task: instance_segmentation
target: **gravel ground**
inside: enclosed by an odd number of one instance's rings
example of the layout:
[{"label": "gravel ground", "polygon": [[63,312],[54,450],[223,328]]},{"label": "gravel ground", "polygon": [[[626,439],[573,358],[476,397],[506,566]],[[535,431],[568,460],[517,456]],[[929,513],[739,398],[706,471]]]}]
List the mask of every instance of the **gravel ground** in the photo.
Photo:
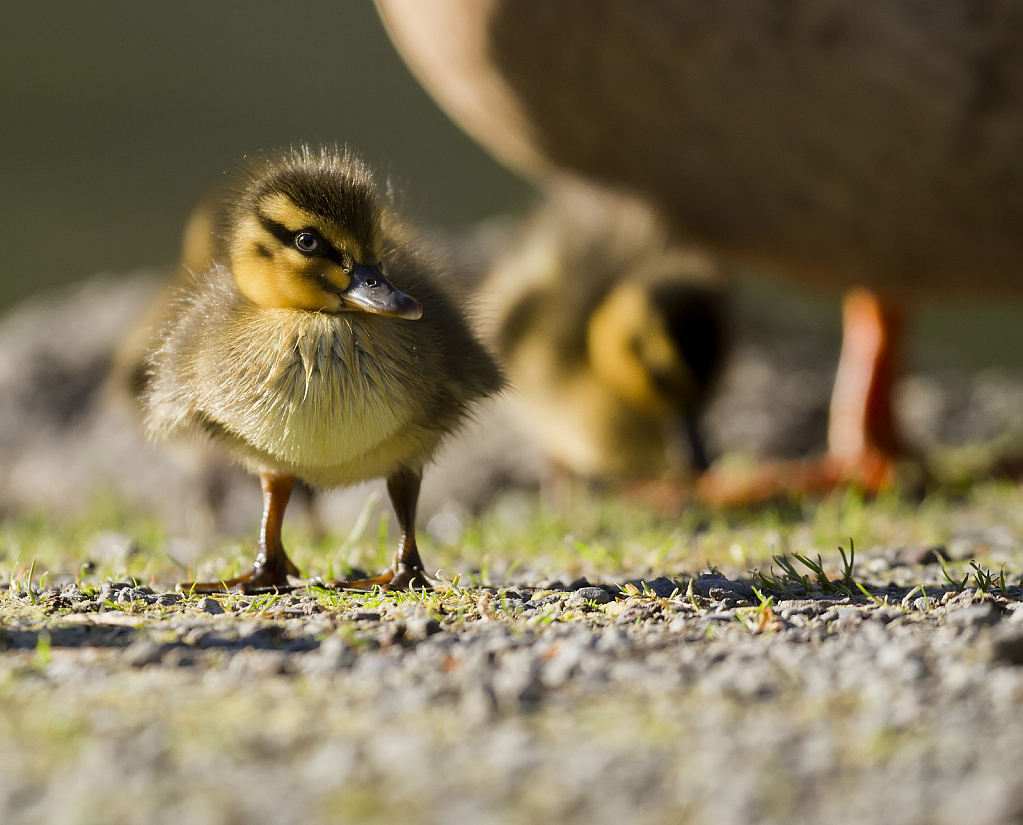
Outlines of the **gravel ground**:
[{"label": "gravel ground", "polygon": [[[0,806],[8,823],[305,823],[353,821],[448,823],[605,822],[805,822],[976,823],[1017,822],[1023,813],[1023,607],[1020,590],[910,588],[869,578],[871,598],[819,592],[776,594],[765,605],[747,583],[705,573],[701,578],[599,586],[587,583],[458,589],[417,597],[298,592],[282,597],[182,598],[121,582],[89,595],[72,584],[46,594],[12,590],[4,600],[6,652],[0,660]],[[921,581],[939,568],[934,564],[911,571]]]},{"label": "gravel ground", "polygon": [[[1023,533],[1018,490],[1007,486],[977,505],[954,497],[900,502],[868,512],[852,501],[845,516],[820,524],[845,505],[797,506],[737,517],[687,512],[659,538],[604,541],[600,527],[560,529],[520,550],[514,524],[458,570],[503,560],[492,587],[461,588],[450,582],[422,595],[336,594],[312,588],[277,597],[191,598],[109,579],[118,565],[139,564],[136,540],[114,528],[73,539],[86,555],[49,566],[50,589],[26,587],[36,546],[59,546],[64,537],[45,518],[30,549],[25,527],[7,528],[29,509],[67,517],[89,511],[100,493],[160,517],[171,535],[250,535],[259,505],[255,484],[202,447],[154,450],[138,434],[136,414],[106,378],[116,343],[158,287],[150,276],[130,281],[95,281],[58,303],[43,297],[0,322],[0,515],[0,576],[14,579],[0,594],[0,808],[3,823],[325,823],[337,821],[443,823],[872,823],[1023,823]],[[747,329],[706,421],[714,451],[797,456],[822,446],[836,348]],[[493,408],[428,477],[422,515],[433,558],[468,558],[472,518],[501,486],[536,487],[539,463]],[[899,408],[908,434],[923,447],[1005,441],[1023,432],[1023,379],[1008,373],[929,372],[904,380]],[[778,547],[809,554],[852,532],[874,543],[844,582],[748,577]],[[362,509],[365,492],[324,498],[304,503],[326,528],[344,531]],[[585,555],[584,575],[638,569],[607,584],[547,579],[568,554]],[[203,543],[155,544],[177,563],[201,563]],[[740,565],[727,575],[684,573],[713,552]],[[490,508],[498,522],[520,511],[523,493],[510,493]],[[221,571],[245,552],[218,542],[220,556],[203,563]],[[964,565],[974,555],[995,568],[994,581]],[[71,575],[85,557],[97,563],[80,588]],[[939,562],[947,558],[959,583],[951,585]],[[316,550],[298,547],[307,569]]]}]

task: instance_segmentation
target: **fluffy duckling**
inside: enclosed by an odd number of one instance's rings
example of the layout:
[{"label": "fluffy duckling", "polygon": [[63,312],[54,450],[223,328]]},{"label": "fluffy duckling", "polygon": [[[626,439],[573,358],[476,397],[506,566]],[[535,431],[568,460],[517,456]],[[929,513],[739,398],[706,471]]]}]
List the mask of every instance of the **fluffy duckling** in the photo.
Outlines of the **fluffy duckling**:
[{"label": "fluffy duckling", "polygon": [[257,165],[245,186],[227,206],[220,260],[193,280],[170,315],[150,360],[152,374],[146,399],[147,427],[154,437],[202,433],[224,444],[262,483],[264,507],[258,554],[253,571],[232,580],[194,585],[196,590],[284,588],[298,571],[281,545],[281,521],[296,478],[316,488],[350,485],[383,476],[402,532],[392,566],[376,578],[331,583],[337,586],[403,588],[428,583],[415,538],[415,519],[422,472],[444,436],[462,424],[473,403],[502,387],[501,370],[471,331],[460,306],[442,287],[441,277],[416,247],[416,240],[377,198],[370,170],[348,152],[302,149]]},{"label": "fluffy duckling", "polygon": [[648,209],[633,201],[587,188],[558,193],[535,213],[511,251],[498,259],[481,287],[480,310],[489,315],[488,336],[502,359],[514,390],[512,401],[525,430],[557,464],[580,476],[609,478],[640,477],[685,467],[685,441],[688,436],[691,467],[706,469],[706,452],[698,430],[698,417],[720,372],[727,348],[724,296],[714,266],[703,256],[674,244],[663,226]]},{"label": "fluffy duckling", "polygon": [[159,334],[168,312],[172,311],[175,297],[193,281],[197,274],[201,274],[216,261],[216,252],[220,239],[218,224],[221,219],[226,193],[218,190],[208,195],[191,213],[182,236],[180,263],[168,274],[168,279],[115,349],[107,383],[109,392],[119,397],[128,396],[134,402],[143,403],[151,376],[148,361],[150,351],[159,344]]}]

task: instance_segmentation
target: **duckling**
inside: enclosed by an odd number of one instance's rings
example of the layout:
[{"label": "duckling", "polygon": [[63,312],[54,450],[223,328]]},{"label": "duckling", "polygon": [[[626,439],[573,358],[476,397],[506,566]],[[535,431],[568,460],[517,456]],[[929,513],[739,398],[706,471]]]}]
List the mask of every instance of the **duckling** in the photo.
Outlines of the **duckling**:
[{"label": "duckling", "polygon": [[333,586],[403,588],[429,584],[416,544],[415,520],[422,473],[444,436],[464,422],[474,403],[502,388],[504,378],[495,360],[476,338],[455,296],[446,293],[441,274],[418,248],[416,236],[377,197],[371,171],[349,151],[302,148],[255,164],[245,184],[228,205],[219,260],[195,278],[176,303],[150,357],[151,376],[146,397],[146,427],[156,439],[181,434],[206,435],[223,444],[261,482],[264,504],[258,554],[252,571],[226,582],[188,584],[200,593],[236,588],[246,592],[287,587],[289,576],[300,575],[281,544],[281,520],[297,478],[316,488],[345,486],[384,476],[402,534],[391,567],[375,578],[331,582]]},{"label": "duckling", "polygon": [[683,436],[688,436],[691,466],[701,471],[709,465],[697,421],[720,372],[727,349],[725,298],[714,266],[705,256],[673,242],[663,224],[639,202],[588,187],[554,193],[531,217],[509,251],[497,259],[481,287],[481,311],[490,315],[485,327],[491,344],[501,357],[514,389],[510,399],[526,432],[561,467],[583,477],[619,479],[642,477],[685,467]]},{"label": "duckling", "polygon": [[196,275],[202,273],[215,262],[220,238],[219,226],[227,193],[218,189],[206,195],[189,216],[182,236],[180,262],[167,273],[167,279],[115,349],[107,381],[107,391],[117,397],[128,396],[133,403],[143,404],[150,377],[148,360],[149,352],[159,343],[159,334],[166,316],[173,306],[175,297],[192,282]]}]

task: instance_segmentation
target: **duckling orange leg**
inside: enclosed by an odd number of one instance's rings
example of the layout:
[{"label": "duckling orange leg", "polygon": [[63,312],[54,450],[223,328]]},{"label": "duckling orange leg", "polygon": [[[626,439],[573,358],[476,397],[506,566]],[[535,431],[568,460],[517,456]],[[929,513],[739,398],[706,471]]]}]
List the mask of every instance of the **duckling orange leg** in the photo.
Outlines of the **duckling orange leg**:
[{"label": "duckling orange leg", "polygon": [[824,456],[803,461],[766,464],[741,477],[722,472],[707,472],[698,484],[698,496],[706,503],[721,506],[758,503],[781,496],[811,493],[824,494],[844,484],[855,484],[872,495],[890,487],[895,481],[897,460],[909,454],[896,433],[891,402],[896,370],[896,357],[903,327],[903,314],[900,306],[864,289],[855,289],[846,294],[843,307],[843,344],[831,402],[828,437],[828,451]]},{"label": "duckling orange leg", "polygon": [[217,582],[198,582],[179,585],[181,590],[199,593],[213,593],[236,589],[244,593],[291,589],[287,576],[300,576],[299,572],[284,550],[281,538],[281,528],[285,511],[296,480],[292,477],[264,471],[260,476],[264,505],[258,553],[252,571],[239,577]]},{"label": "duckling orange leg", "polygon": [[403,469],[387,479],[387,489],[401,529],[401,538],[391,566],[378,576],[363,579],[330,581],[326,586],[347,589],[371,589],[378,586],[388,590],[400,590],[431,587],[416,544],[415,526],[416,514],[421,483],[421,472]]}]

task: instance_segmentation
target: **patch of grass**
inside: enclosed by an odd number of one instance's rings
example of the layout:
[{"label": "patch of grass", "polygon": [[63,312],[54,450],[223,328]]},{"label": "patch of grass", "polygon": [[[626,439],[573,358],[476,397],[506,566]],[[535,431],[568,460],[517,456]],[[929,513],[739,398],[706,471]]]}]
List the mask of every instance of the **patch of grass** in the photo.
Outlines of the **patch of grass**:
[{"label": "patch of grass", "polygon": [[[757,511],[721,512],[694,506],[677,516],[658,515],[600,495],[578,495],[565,511],[550,510],[537,496],[511,493],[514,506],[498,503],[477,518],[463,520],[461,538],[451,545],[432,540],[423,528],[418,535],[428,569],[438,570],[453,598],[458,590],[498,583],[585,578],[593,582],[666,576],[685,581],[702,568],[720,569],[730,576],[748,576],[760,590],[790,599],[816,592],[863,596],[855,571],[863,548],[945,545],[966,525],[999,524],[1023,545],[1023,521],[1019,509],[1019,493],[1012,485],[979,484],[966,495],[934,494],[917,503],[893,494],[872,501],[851,490],[819,503],[790,503]],[[101,500],[82,518],[60,523],[35,513],[0,522],[0,577],[31,600],[42,590],[74,578],[82,588],[94,588],[104,581],[128,579],[168,587],[187,578],[226,578],[249,567],[255,554],[256,512],[251,533],[234,540],[212,541],[185,572],[160,525]],[[336,534],[319,534],[296,518],[285,526],[285,545],[304,574],[329,580],[349,574],[354,566],[372,573],[388,565],[396,543],[389,506],[376,495],[369,495],[351,528]],[[978,546],[976,567],[961,575],[952,564],[943,566],[944,581],[955,591],[973,584],[986,593],[996,587],[1008,591],[1009,571],[986,562],[985,549]],[[690,589],[685,598],[699,599]]]},{"label": "patch of grass", "polygon": [[[776,574],[772,563],[769,575],[754,571],[753,578],[760,586],[789,597],[814,593],[839,594],[856,598],[861,591],[869,599],[874,599],[862,584],[854,580],[855,560],[855,541],[850,537],[848,555],[842,545],[837,548],[841,564],[840,578],[834,580],[828,577],[821,554],[817,554],[815,559],[800,553],[776,555],[772,560],[782,571]],[[796,561],[813,576],[801,572],[796,566]]]},{"label": "patch of grass", "polygon": [[755,608],[737,611],[736,618],[749,631],[755,633],[761,633],[770,629],[775,620],[773,607],[774,603],[774,596],[766,596],[754,586],[754,591],[759,603]]},{"label": "patch of grass", "polygon": [[943,577],[954,592],[958,593],[963,591],[967,586],[969,579],[968,573],[960,579],[951,575],[945,562],[942,560],[941,565]]}]

